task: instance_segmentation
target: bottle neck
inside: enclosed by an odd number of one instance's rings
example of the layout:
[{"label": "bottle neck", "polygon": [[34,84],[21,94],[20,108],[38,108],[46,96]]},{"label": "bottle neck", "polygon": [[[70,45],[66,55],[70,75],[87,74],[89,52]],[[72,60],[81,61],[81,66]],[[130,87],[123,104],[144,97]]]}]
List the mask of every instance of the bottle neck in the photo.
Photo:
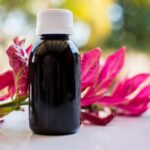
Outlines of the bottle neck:
[{"label": "bottle neck", "polygon": [[68,40],[69,38],[69,34],[44,34],[39,37],[43,40],[49,40],[47,39],[56,40]]}]

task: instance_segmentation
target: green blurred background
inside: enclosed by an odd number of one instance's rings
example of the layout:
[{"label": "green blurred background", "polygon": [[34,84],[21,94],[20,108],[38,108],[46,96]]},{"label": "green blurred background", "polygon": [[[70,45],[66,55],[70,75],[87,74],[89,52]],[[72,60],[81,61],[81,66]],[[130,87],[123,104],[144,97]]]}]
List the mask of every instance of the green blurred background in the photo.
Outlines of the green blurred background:
[{"label": "green blurred background", "polygon": [[[13,37],[17,35],[26,39],[28,43],[33,43],[36,39],[35,31],[36,21],[36,15],[38,11],[42,9],[55,8],[63,8],[70,9],[74,13],[75,29],[74,35],[72,37],[73,41],[74,41],[81,51],[86,51],[95,47],[100,47],[106,51],[106,53],[120,47],[124,45],[127,47],[129,56],[127,60],[131,68],[132,62],[135,63],[132,68],[133,70],[141,67],[140,71],[149,71],[150,65],[150,58],[149,54],[150,50],[150,0],[0,0],[0,46],[1,50],[2,49],[0,57],[1,57],[4,48],[5,49],[11,41]],[[0,63],[5,65],[5,62]],[[138,62],[143,63],[138,65]]]}]

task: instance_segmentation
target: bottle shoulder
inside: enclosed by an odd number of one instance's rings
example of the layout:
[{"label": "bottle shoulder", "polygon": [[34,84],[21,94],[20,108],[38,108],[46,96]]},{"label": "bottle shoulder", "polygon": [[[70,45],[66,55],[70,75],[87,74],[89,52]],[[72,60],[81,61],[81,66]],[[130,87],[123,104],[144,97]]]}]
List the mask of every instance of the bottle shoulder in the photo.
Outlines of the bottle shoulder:
[{"label": "bottle shoulder", "polygon": [[79,55],[79,52],[77,48],[73,42],[74,41],[68,40],[46,40],[38,39],[33,46],[32,51],[33,54],[36,54],[34,53],[39,54],[53,52],[57,53],[58,51],[58,53],[63,51],[67,51],[65,50],[69,51],[74,54],[74,53],[78,53]]}]

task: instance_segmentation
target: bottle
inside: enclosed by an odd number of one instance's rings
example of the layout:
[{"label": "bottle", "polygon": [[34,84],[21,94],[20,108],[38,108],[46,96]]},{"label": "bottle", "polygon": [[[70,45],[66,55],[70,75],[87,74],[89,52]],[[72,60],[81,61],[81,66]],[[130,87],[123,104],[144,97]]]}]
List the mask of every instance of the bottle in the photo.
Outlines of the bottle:
[{"label": "bottle", "polygon": [[37,134],[52,135],[58,135],[71,134],[77,132],[80,126],[80,60],[79,53],[77,49],[69,37],[73,32],[73,18],[72,14],[69,10],[59,9],[50,9],[46,10],[40,11],[37,17],[37,28],[36,33],[40,36],[38,40],[33,47],[29,60],[29,83],[30,93],[29,99],[30,103],[29,108],[29,121],[30,127],[33,132]]}]

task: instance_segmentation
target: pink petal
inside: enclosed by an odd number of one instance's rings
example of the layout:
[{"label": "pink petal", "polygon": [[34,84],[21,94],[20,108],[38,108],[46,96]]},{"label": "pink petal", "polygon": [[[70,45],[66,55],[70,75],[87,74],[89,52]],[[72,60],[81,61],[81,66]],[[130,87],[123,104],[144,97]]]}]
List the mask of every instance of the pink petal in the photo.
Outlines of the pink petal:
[{"label": "pink petal", "polygon": [[7,94],[0,96],[0,101],[3,101],[9,98],[10,98],[9,92],[8,94]]},{"label": "pink petal", "polygon": [[13,72],[9,70],[9,71],[6,72],[2,74],[0,74],[0,90],[1,90],[8,86],[14,82],[13,77]]},{"label": "pink petal", "polygon": [[0,96],[0,101],[2,101],[8,99],[8,98],[13,96],[15,93],[15,88],[13,76],[13,72],[9,70],[9,71],[6,72],[0,75],[0,90],[4,89],[4,88],[8,87],[7,91],[8,89],[7,93],[4,93],[4,95]]},{"label": "pink petal", "polygon": [[105,126],[106,125],[112,121],[116,114],[113,112],[111,114],[104,118],[100,118],[102,117],[98,116],[98,113],[90,112],[81,112],[81,120],[84,121],[86,120],[94,124]]},{"label": "pink petal", "polygon": [[96,48],[91,51],[83,54],[82,58],[81,59],[81,83],[82,91],[91,84],[95,81],[98,75],[100,67],[99,69],[99,61],[101,53],[99,48]]},{"label": "pink petal", "polygon": [[6,52],[9,58],[9,62],[11,67],[12,67],[14,75],[14,79],[16,84],[17,90],[16,88],[17,95],[21,95],[22,96],[27,94],[28,90],[28,65],[27,67],[28,61],[27,56],[28,56],[26,52],[27,49],[27,53],[28,51],[29,53],[31,46],[30,46],[26,49],[23,49],[23,45],[25,42],[25,40],[19,40],[19,39],[17,36],[14,40],[14,44],[13,44],[8,48]]},{"label": "pink petal", "polygon": [[25,43],[25,39],[23,39],[19,41],[19,46],[23,46]]},{"label": "pink petal", "polygon": [[125,80],[120,81],[118,85],[114,91],[113,96],[116,97],[122,97],[122,98],[131,94],[149,77],[150,77],[150,74],[139,74],[133,77],[128,79],[128,78],[123,79]]},{"label": "pink petal", "polygon": [[120,97],[110,96],[105,96],[101,98],[96,102],[102,105],[109,106],[114,106],[119,104],[123,104],[122,103],[127,101],[124,97]]},{"label": "pink petal", "polygon": [[117,110],[119,111],[117,113],[120,115],[134,116],[138,116],[142,115],[146,110],[147,112],[148,107],[144,105],[145,106],[139,106],[141,107],[137,106],[125,106],[121,105],[120,107],[119,105]]},{"label": "pink petal", "polygon": [[145,86],[136,96],[135,99],[143,98],[147,98],[150,97],[150,85]]},{"label": "pink petal", "polygon": [[118,110],[120,110],[120,113],[119,114],[123,115],[138,116],[145,112],[148,108],[148,106],[150,102],[150,85],[149,85],[145,87],[133,98],[135,99],[130,99],[132,100],[128,101],[128,103],[123,104],[123,103],[117,106]]},{"label": "pink petal", "polygon": [[29,45],[26,50],[26,53],[29,54],[31,52],[32,46],[33,45]]},{"label": "pink petal", "polygon": [[25,44],[25,39],[20,40],[19,37],[15,37],[13,40],[15,45],[21,46]]},{"label": "pink petal", "polygon": [[92,104],[97,102],[100,98],[100,96],[93,96],[91,97],[85,97],[81,99],[81,105],[82,107],[86,107],[92,105]]},{"label": "pink petal", "polygon": [[123,47],[121,48],[113,54],[108,57],[105,63],[104,67],[103,67],[99,77],[98,82],[100,84],[100,88],[108,88],[116,76],[120,71],[122,68],[124,64],[125,58],[125,48]]},{"label": "pink petal", "polygon": [[15,37],[13,40],[16,45],[20,45],[19,44],[20,41],[18,37]]}]

